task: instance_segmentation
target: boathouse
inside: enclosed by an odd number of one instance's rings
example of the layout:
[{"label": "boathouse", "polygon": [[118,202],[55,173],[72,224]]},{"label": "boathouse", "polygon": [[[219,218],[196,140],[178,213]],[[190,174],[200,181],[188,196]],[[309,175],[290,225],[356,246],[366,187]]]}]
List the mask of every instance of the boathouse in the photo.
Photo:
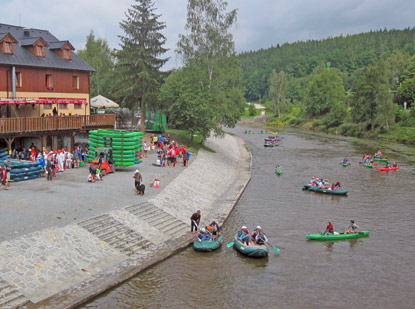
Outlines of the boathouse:
[{"label": "boathouse", "polygon": [[33,29],[10,25],[0,24],[0,147],[17,148],[28,148],[32,142],[41,149],[45,148],[53,150],[67,146],[72,148],[77,134],[93,128],[113,128],[115,121],[115,115],[109,114],[90,114],[90,74],[96,70],[74,53],[75,47],[68,41],[62,41],[58,39],[47,30]]}]

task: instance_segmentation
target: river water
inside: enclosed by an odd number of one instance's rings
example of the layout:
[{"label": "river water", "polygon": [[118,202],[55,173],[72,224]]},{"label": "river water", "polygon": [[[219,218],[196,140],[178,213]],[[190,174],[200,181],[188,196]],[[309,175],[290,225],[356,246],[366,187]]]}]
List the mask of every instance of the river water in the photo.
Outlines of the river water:
[{"label": "river water", "polygon": [[[244,128],[239,127],[230,130],[244,139],[253,156],[252,180],[223,227],[225,242],[230,242],[237,229],[246,224],[251,231],[259,223],[268,236],[271,244],[281,249],[281,254],[277,255],[271,250],[268,259],[252,259],[242,256],[234,250],[224,247],[216,252],[205,254],[197,253],[190,247],[84,305],[85,308],[256,308],[415,308],[415,239],[412,234],[415,224],[414,161],[415,147],[373,141],[310,135],[297,132],[285,132],[280,147],[263,148],[264,134],[243,135]],[[370,237],[355,240],[331,242],[308,241],[304,236],[309,233],[323,232],[328,221],[332,222],[336,231],[344,231],[351,218],[364,230],[370,230]],[[324,195],[300,189],[313,175],[328,178],[332,182],[340,180],[349,192],[348,197]],[[379,147],[387,157],[397,160],[401,167],[400,171],[382,172],[366,168],[359,164],[363,153],[374,153]],[[348,156],[353,164],[345,168],[340,164],[344,156]],[[283,167],[283,176],[274,175],[274,168],[277,163]]]}]

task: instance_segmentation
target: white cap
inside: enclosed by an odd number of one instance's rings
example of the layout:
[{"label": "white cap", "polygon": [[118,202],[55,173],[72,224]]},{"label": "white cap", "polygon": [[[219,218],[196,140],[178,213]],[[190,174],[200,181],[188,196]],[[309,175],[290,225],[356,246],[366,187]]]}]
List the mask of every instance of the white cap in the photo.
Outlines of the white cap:
[{"label": "white cap", "polygon": [[139,171],[140,170],[136,169],[135,173],[139,173]]},{"label": "white cap", "polygon": [[241,230],[242,229],[247,229],[247,227],[246,226],[242,226]]},{"label": "white cap", "polygon": [[256,228],[257,229],[262,229],[261,226],[258,225]]},{"label": "white cap", "polygon": [[202,233],[203,232],[206,232],[206,229],[205,228],[201,228]]}]

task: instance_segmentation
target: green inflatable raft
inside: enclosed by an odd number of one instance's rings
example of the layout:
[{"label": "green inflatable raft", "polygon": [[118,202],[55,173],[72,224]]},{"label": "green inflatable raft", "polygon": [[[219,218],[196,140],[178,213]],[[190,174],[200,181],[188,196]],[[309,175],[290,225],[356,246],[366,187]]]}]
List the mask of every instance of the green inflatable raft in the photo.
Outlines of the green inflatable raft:
[{"label": "green inflatable raft", "polygon": [[373,168],[373,166],[374,165],[370,164],[363,163],[363,166],[369,168]]},{"label": "green inflatable raft", "polygon": [[370,236],[369,235],[369,231],[360,231],[362,232],[348,234],[340,233],[333,235],[324,235],[320,233],[321,234],[310,234],[306,235],[306,238],[312,240],[334,240],[351,239]]},{"label": "green inflatable raft", "polygon": [[276,170],[275,173],[277,175],[282,175],[283,174],[282,170]]},{"label": "green inflatable raft", "polygon": [[373,161],[384,162],[388,162],[388,159],[386,158],[379,158],[375,157],[374,156]]},{"label": "green inflatable raft", "polygon": [[217,239],[216,240],[208,241],[207,240],[201,241],[196,240],[193,242],[193,246],[194,250],[201,252],[210,252],[216,250],[220,248],[223,242],[223,235],[219,235]]},{"label": "green inflatable raft", "polygon": [[343,167],[346,167],[351,165],[352,164],[348,162],[346,163],[342,163]]},{"label": "green inflatable raft", "polygon": [[236,234],[234,237],[234,248],[241,253],[249,257],[259,258],[266,257],[268,256],[269,252],[268,248],[264,245],[253,245],[247,246],[238,240],[238,238]]}]

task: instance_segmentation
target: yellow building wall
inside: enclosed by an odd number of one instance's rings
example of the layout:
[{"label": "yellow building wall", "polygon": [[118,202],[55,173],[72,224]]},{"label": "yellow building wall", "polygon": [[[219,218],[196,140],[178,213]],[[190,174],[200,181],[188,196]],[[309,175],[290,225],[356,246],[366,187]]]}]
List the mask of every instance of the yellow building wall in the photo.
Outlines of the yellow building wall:
[{"label": "yellow building wall", "polygon": [[[53,108],[56,107],[60,116],[61,113],[67,116],[70,114],[73,115],[90,115],[90,98],[89,94],[81,93],[83,94],[73,93],[56,93],[44,92],[46,93],[38,92],[22,92],[16,91],[16,99],[22,98],[27,99],[52,98],[67,98],[86,99],[87,105],[81,104],[66,104],[67,108],[65,109],[59,104],[52,104],[51,108],[47,108],[44,104],[34,104],[34,108],[31,104],[20,104],[17,110],[16,105],[11,105],[11,118],[28,117],[39,117],[43,114],[47,115],[50,114],[52,115]],[[7,93],[0,91],[0,98],[6,99]],[[5,106],[2,106],[2,117],[5,117]],[[82,108],[75,108],[75,106],[79,106]]]}]

